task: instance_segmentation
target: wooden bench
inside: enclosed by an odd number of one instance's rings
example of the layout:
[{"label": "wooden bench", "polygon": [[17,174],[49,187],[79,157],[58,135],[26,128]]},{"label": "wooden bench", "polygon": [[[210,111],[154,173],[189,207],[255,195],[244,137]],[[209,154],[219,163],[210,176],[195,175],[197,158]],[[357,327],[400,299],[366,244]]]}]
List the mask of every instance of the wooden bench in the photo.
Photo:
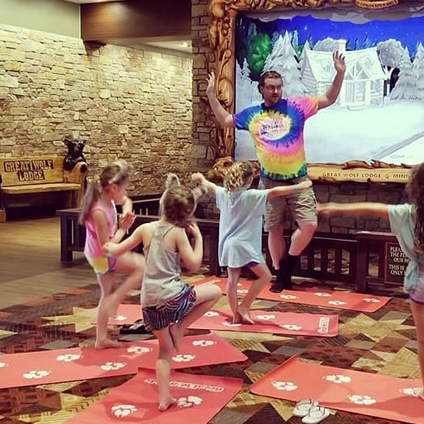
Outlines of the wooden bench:
[{"label": "wooden bench", "polygon": [[44,157],[22,158],[0,158],[0,222],[6,221],[6,208],[17,205],[33,205],[33,197],[44,193],[59,192],[63,192],[63,202],[62,207],[70,208],[79,206],[81,200],[84,192],[84,183],[88,169],[86,162],[78,162],[71,171],[66,171],[63,166],[64,158],[56,156],[46,156]]},{"label": "wooden bench", "polygon": [[[395,236],[389,233],[381,233],[361,231],[353,234],[316,233],[303,253],[294,274],[298,276],[333,282],[340,282],[352,287],[358,292],[367,293],[369,283],[384,285],[402,285],[403,275],[407,260],[401,252]],[[83,252],[85,240],[85,228],[78,224],[79,209],[57,210],[61,224],[61,261],[72,261],[72,255],[74,251]],[[219,221],[215,220],[197,218],[198,225],[204,237],[205,264],[209,265],[209,274],[218,276],[222,273],[218,260]],[[156,210],[155,198],[150,200],[141,201],[139,206],[133,206],[137,213],[146,213],[137,216],[132,231],[139,225],[159,219],[152,210]],[[269,266],[270,259],[267,247],[267,234],[263,233],[263,244]],[[289,242],[290,233],[284,236]]]}]

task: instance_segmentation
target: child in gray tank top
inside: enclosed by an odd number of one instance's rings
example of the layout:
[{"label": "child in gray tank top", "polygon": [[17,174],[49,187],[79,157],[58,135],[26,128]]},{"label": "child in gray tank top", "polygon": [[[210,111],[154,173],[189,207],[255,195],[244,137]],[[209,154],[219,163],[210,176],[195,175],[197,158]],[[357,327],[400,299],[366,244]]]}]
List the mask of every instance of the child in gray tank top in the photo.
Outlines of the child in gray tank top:
[{"label": "child in gray tank top", "polygon": [[[146,260],[141,296],[143,316],[147,329],[151,330],[158,339],[159,349],[156,368],[159,396],[159,411],[166,411],[175,401],[170,392],[169,383],[171,367],[170,363],[174,350],[179,350],[185,330],[212,307],[221,296],[221,289],[214,285],[202,285],[194,288],[181,281],[180,258],[189,271],[197,271],[201,266],[203,254],[203,242],[201,233],[193,218],[197,203],[197,198],[207,191],[200,187],[193,190],[180,185],[176,174],[168,174],[166,189],[160,201],[161,216],[160,220],[142,225],[136,229],[130,237],[120,244],[109,243],[105,246],[109,253],[118,256],[143,243]],[[194,236],[194,249],[190,244],[187,235],[187,231]]]}]

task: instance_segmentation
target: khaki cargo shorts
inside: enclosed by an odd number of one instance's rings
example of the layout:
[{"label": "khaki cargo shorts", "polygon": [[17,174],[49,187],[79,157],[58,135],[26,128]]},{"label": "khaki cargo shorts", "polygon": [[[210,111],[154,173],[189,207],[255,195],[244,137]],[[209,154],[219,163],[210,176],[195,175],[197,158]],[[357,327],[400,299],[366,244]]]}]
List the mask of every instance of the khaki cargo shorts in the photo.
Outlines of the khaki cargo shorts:
[{"label": "khaki cargo shorts", "polygon": [[[309,187],[308,189],[299,193],[295,193],[285,196],[279,196],[268,200],[267,207],[267,212],[265,216],[265,230],[268,231],[284,223],[285,219],[286,209],[289,210],[294,221],[298,222],[317,221],[316,197],[312,187]],[[259,189],[270,189],[279,186],[287,186],[299,183],[308,179],[307,175],[299,178],[288,181],[277,181],[266,178],[261,178],[259,185]]]}]

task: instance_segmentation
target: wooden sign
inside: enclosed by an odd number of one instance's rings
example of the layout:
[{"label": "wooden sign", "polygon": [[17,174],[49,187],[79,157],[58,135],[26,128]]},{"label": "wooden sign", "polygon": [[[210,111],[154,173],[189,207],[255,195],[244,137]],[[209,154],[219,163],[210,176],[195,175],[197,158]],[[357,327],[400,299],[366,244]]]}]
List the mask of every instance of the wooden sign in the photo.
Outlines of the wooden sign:
[{"label": "wooden sign", "polygon": [[374,182],[377,183],[407,183],[411,174],[411,169],[407,168],[363,168],[359,167],[355,168],[344,168],[340,166],[318,165],[310,164],[308,167],[308,176],[313,180],[333,182],[334,181]]},{"label": "wooden sign", "polygon": [[408,263],[409,263],[409,260],[400,247],[398,243],[386,243],[385,248],[385,264],[384,268],[385,270],[385,274],[384,278],[385,282],[394,283],[403,283],[404,273]]},{"label": "wooden sign", "polygon": [[357,6],[362,8],[371,9],[383,9],[397,5],[399,2],[399,0],[354,0],[356,5]]},{"label": "wooden sign", "polygon": [[0,172],[2,179],[2,186],[6,187],[13,186],[48,183],[61,182],[63,181],[63,157],[52,156],[50,157],[21,158],[6,158],[0,159]]}]

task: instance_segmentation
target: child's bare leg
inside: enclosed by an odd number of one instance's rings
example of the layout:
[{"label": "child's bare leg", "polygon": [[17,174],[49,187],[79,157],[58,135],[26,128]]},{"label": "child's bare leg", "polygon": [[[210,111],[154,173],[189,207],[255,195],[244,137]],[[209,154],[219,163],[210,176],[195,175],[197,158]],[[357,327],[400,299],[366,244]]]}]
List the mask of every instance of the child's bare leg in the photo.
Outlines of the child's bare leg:
[{"label": "child's bare leg", "polygon": [[159,402],[158,411],[166,411],[172,404],[176,402],[176,399],[171,396],[169,385],[171,369],[170,361],[174,350],[173,340],[172,339],[169,330],[169,326],[159,331],[154,331],[154,335],[157,337],[159,344],[159,350],[156,365],[156,373],[159,395]]},{"label": "child's bare leg", "polygon": [[[416,328],[418,347],[417,351],[420,370],[423,387],[424,389],[424,305],[410,300],[411,309],[414,321]],[[422,390],[419,396],[424,401],[424,393]]]},{"label": "child's bare leg", "polygon": [[258,264],[250,268],[255,274],[258,278],[253,282],[248,292],[238,308],[238,313],[242,321],[250,324],[254,324],[254,322],[250,315],[250,308],[253,302],[256,298],[265,285],[271,281],[272,276],[270,270],[266,264]]},{"label": "child's bare leg", "polygon": [[98,275],[98,280],[101,290],[101,295],[96,314],[96,336],[95,349],[101,349],[121,346],[121,343],[108,337],[108,332],[107,328],[109,317],[110,317],[108,305],[111,297],[114,283],[114,277],[113,272],[105,275]]},{"label": "child's bare leg", "polygon": [[241,268],[232,268],[228,267],[227,270],[228,274],[227,289],[227,297],[229,305],[233,315],[233,323],[237,323],[241,322],[241,318],[238,313],[238,307],[237,286],[240,276]]},{"label": "child's bare leg", "polygon": [[196,294],[196,300],[194,306],[184,319],[176,324],[172,325],[170,328],[171,335],[173,340],[175,349],[179,351],[182,339],[185,331],[191,324],[202,316],[218,301],[222,294],[219,286],[204,284],[195,288]]},{"label": "child's bare leg", "polygon": [[140,288],[142,282],[145,260],[143,255],[132,252],[128,252],[118,258],[115,270],[129,274],[125,280],[111,295],[109,305],[110,316],[115,316],[119,306],[127,295],[129,291]]}]

